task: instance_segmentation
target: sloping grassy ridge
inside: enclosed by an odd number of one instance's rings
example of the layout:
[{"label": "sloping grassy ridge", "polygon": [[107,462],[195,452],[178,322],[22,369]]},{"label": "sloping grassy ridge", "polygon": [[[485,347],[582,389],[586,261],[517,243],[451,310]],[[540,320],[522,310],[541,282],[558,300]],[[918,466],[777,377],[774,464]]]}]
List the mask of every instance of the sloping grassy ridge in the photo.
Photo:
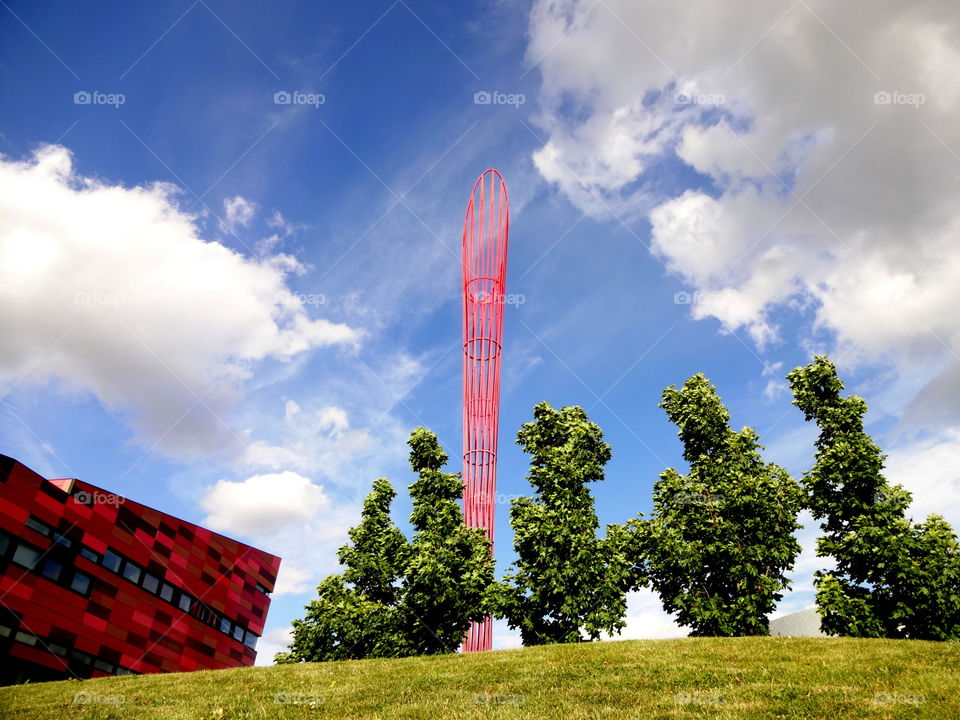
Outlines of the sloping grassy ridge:
[{"label": "sloping grassy ridge", "polygon": [[960,644],[907,641],[793,638],[703,638],[674,640],[607,642],[435,657],[323,663],[60,682],[0,688],[0,717],[31,719],[89,718],[94,719],[221,720],[245,718],[418,718],[445,720],[449,718],[773,718],[842,720],[848,718],[960,718]]}]

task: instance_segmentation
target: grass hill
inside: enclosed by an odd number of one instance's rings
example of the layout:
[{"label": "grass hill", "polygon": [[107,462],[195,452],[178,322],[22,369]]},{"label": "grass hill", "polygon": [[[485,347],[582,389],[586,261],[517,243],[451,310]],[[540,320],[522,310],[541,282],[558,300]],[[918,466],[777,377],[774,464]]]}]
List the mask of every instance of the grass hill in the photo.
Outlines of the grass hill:
[{"label": "grass hill", "polygon": [[458,718],[617,718],[771,718],[844,720],[854,718],[960,718],[960,644],[911,641],[764,637],[605,642],[459,655],[296,665],[58,682],[0,688],[0,717],[26,719],[222,720],[248,718],[420,718],[431,720]]}]

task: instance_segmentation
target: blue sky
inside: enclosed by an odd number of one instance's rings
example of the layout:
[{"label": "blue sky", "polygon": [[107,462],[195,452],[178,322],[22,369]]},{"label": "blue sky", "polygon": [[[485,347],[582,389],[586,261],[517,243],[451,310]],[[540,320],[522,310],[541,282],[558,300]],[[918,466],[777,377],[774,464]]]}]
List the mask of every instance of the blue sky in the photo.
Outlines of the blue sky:
[{"label": "blue sky", "polygon": [[[490,166],[503,172],[513,201],[507,291],[520,299],[506,308],[496,556],[501,570],[511,561],[507,498],[527,493],[525,458],[512,441],[536,402],[585,406],[614,449],[605,482],[594,488],[602,524],[649,511],[652,483],[665,467],[682,465],[675,430],[657,407],[662,388],[703,371],[719,389],[737,427],[756,427],[771,459],[798,475],[810,465],[814,432],[791,406],[782,376],[820,350],[835,354],[850,389],[867,397],[872,429],[891,454],[891,474],[918,494],[917,514],[938,509],[959,523],[958,434],[958,263],[954,243],[960,135],[950,118],[960,99],[946,82],[960,63],[958,20],[933,1],[905,20],[888,8],[869,17],[822,3],[735,3],[743,13],[642,2],[398,2],[237,4],[219,0],[99,5],[5,1],[0,9],[3,184],[0,325],[12,340],[0,354],[0,450],[49,477],[74,476],[282,555],[287,575],[272,607],[259,662],[268,660],[333,559],[373,478],[387,475],[400,491],[394,515],[406,529],[406,435],[419,423],[435,430],[452,457],[460,453],[459,249],[463,212],[474,178]],[[630,636],[661,636],[678,632],[647,596],[631,605]],[[810,604],[812,526],[787,610]],[[482,91],[515,97],[512,104],[474,102]],[[881,42],[896,25],[904,40],[892,49]],[[497,645],[517,644],[501,627]]]}]

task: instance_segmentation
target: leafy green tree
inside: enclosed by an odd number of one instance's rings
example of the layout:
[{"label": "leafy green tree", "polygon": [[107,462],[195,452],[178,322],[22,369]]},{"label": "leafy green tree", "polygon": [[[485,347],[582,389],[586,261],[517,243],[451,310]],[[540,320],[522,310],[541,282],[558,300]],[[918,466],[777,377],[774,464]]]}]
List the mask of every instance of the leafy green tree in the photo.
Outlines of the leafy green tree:
[{"label": "leafy green tree", "polygon": [[802,489],[783,468],[761,459],[759,437],[751,427],[736,432],[729,427],[730,415],[707,378],[700,373],[687,380],[681,389],[665,388],[660,405],[678,429],[689,471],[685,476],[672,467],[665,470],[654,486],[654,516],[631,520],[622,538],[634,586],[649,585],[660,595],[664,608],[696,636],[766,635],[769,631],[767,618],[790,581],[785,577],[801,548],[793,535],[800,526],[796,521],[803,499]]},{"label": "leafy green tree", "polygon": [[463,641],[471,622],[479,622],[489,614],[490,592],[495,580],[490,544],[483,530],[465,527],[460,505],[464,489],[460,474],[441,471],[448,458],[434,433],[419,426],[410,436],[410,465],[420,478],[409,487],[413,508],[410,520],[415,533],[409,557],[404,569],[403,594],[399,609],[403,633],[418,654],[454,652]]},{"label": "leafy green tree", "polygon": [[511,628],[520,629],[523,645],[578,642],[598,639],[602,632],[615,633],[623,627],[626,608],[619,544],[609,538],[599,539],[596,534],[599,524],[587,483],[604,480],[603,468],[612,453],[599,428],[580,407],[565,407],[558,411],[545,402],[534,407],[534,421],[523,425],[516,441],[532,458],[528,478],[537,495],[514,499],[509,512],[514,533],[514,548],[518,557],[499,588],[497,616],[506,618]]},{"label": "leafy green tree", "polygon": [[820,427],[814,467],[802,478],[810,509],[824,533],[817,541],[818,556],[835,558],[836,568],[833,572],[817,571],[815,579],[822,631],[832,635],[948,640],[960,637],[960,552],[955,534],[942,517],[933,514],[921,525],[915,525],[905,516],[912,495],[899,485],[891,486],[883,475],[884,456],[864,429],[865,400],[853,395],[842,397],[843,384],[834,365],[824,356],[817,356],[811,364],[792,370],[787,377],[793,392],[795,405]]},{"label": "leafy green tree", "polygon": [[490,545],[482,531],[465,527],[459,505],[464,490],[459,475],[440,471],[448,459],[433,433],[421,427],[413,431],[409,440],[411,466],[420,476],[409,488],[413,504],[411,523],[416,533],[410,543],[390,519],[390,506],[396,494],[387,479],[378,479],[363,505],[360,524],[348,532],[350,542],[337,551],[344,573],[327,577],[318,587],[318,597],[310,602],[304,619],[293,621],[293,640],[289,652],[276,654],[276,663],[391,657],[452,652],[461,644],[471,621],[479,621],[489,613],[489,597],[494,579]]},{"label": "leafy green tree", "polygon": [[293,639],[289,652],[277,654],[276,663],[335,660],[370,657],[395,657],[410,654],[409,643],[401,630],[397,607],[400,590],[400,575],[410,555],[410,549],[403,535],[390,519],[390,506],[396,494],[388,480],[380,477],[374,484],[362,507],[360,524],[348,532],[350,542],[338,550],[338,558],[345,569],[342,575],[329,575],[318,587],[318,596],[307,605],[305,619],[293,621]]}]

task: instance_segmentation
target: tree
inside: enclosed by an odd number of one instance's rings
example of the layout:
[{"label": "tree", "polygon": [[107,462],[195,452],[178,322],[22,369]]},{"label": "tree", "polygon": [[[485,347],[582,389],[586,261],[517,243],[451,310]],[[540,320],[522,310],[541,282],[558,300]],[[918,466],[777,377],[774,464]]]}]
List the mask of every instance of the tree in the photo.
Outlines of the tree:
[{"label": "tree", "polygon": [[460,474],[445,473],[441,469],[448,459],[434,433],[419,426],[410,436],[410,465],[420,478],[409,487],[413,508],[410,520],[415,533],[403,578],[403,597],[399,607],[402,631],[418,654],[453,652],[463,641],[471,622],[479,622],[489,614],[489,595],[495,580],[490,545],[483,530],[465,526],[459,503],[463,495],[464,487]]},{"label": "tree", "polygon": [[802,504],[802,490],[783,468],[761,459],[759,437],[751,427],[735,432],[729,427],[730,415],[707,378],[700,373],[687,380],[679,391],[673,385],[664,390],[660,405],[677,428],[684,447],[683,458],[690,464],[687,476],[667,467],[654,486],[654,516],[631,520],[624,535],[624,546],[634,586],[649,585],[660,595],[664,608],[696,636],[766,635],[769,631],[767,618],[790,581],[785,577],[801,548],[792,534],[801,526],[795,521]]},{"label": "tree", "polygon": [[338,550],[338,557],[344,568],[343,574],[327,576],[318,587],[318,596],[307,605],[305,619],[293,621],[293,640],[289,652],[276,654],[276,663],[391,657],[452,652],[461,644],[471,621],[479,621],[488,614],[489,593],[494,581],[490,544],[481,530],[465,527],[458,502],[464,491],[459,475],[440,471],[448,459],[433,433],[421,427],[413,431],[409,440],[411,466],[420,476],[409,488],[413,504],[411,523],[416,533],[410,543],[390,519],[390,506],[396,494],[387,479],[378,479],[364,502],[359,525],[348,532],[350,542]]},{"label": "tree", "polygon": [[388,480],[381,478],[374,482],[372,490],[363,503],[360,524],[348,532],[350,542],[339,549],[338,558],[345,569],[342,575],[329,575],[318,587],[318,597],[307,605],[304,620],[293,620],[293,639],[289,652],[277,654],[276,663],[335,660],[370,657],[395,657],[410,654],[410,646],[401,630],[396,607],[399,601],[399,579],[410,553],[406,539],[390,519],[390,506],[396,494]]},{"label": "tree", "polygon": [[565,407],[558,411],[545,402],[534,407],[534,421],[521,426],[516,442],[532,457],[528,479],[537,495],[512,501],[510,515],[517,559],[499,587],[497,616],[506,618],[511,628],[520,629],[524,646],[551,643],[564,643],[598,639],[602,632],[615,633],[623,627],[626,607],[618,543],[595,536],[599,524],[587,483],[603,480],[603,467],[612,455],[600,429],[580,407]]},{"label": "tree", "polygon": [[891,486],[883,476],[884,455],[864,429],[865,401],[856,395],[840,397],[844,386],[827,356],[817,356],[811,364],[792,370],[787,377],[793,392],[795,405],[820,427],[814,467],[804,475],[803,484],[813,516],[821,522],[822,535],[817,542],[817,556],[834,558],[836,570],[814,573],[822,631],[832,635],[948,640],[960,637],[960,552],[953,530],[938,514],[916,526],[905,516],[912,495],[900,485]]}]

